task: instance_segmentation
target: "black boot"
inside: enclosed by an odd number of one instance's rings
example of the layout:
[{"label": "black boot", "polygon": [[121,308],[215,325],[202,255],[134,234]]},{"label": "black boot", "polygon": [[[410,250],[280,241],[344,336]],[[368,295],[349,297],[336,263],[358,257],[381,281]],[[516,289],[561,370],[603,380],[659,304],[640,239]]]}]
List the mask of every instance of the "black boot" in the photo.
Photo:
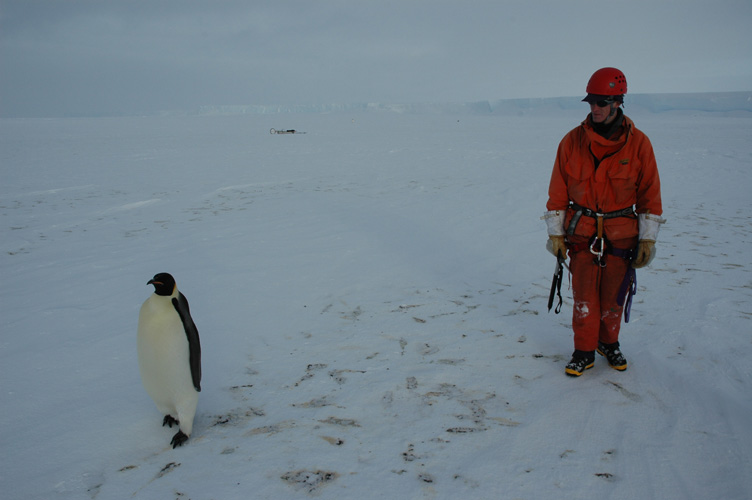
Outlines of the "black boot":
[{"label": "black boot", "polygon": [[567,365],[564,372],[568,375],[577,377],[581,376],[584,371],[593,367],[594,365],[594,351],[585,351],[575,350],[571,361]]},{"label": "black boot", "polygon": [[611,367],[616,370],[623,371],[627,369],[627,362],[619,348],[619,342],[611,344],[606,344],[599,342],[597,352],[606,358]]}]

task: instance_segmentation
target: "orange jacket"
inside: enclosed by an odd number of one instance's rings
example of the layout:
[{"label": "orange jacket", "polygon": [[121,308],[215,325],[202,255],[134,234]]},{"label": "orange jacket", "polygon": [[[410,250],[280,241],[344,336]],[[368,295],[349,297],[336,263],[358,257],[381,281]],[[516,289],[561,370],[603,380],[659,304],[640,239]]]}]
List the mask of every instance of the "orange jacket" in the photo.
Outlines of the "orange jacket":
[{"label": "orange jacket", "polygon": [[[566,135],[559,145],[549,187],[549,198],[546,206],[548,211],[567,210],[564,226],[566,232],[575,211],[568,207],[570,201],[595,211],[605,213],[635,206],[637,213],[648,213],[660,216],[662,212],[659,175],[651,143],[646,135],[636,128],[630,119],[624,115],[621,131],[609,141],[593,131],[589,115],[584,122]],[[638,223],[636,218],[626,217],[609,218],[604,221],[604,230],[606,238],[613,240],[636,237],[638,233]],[[596,233],[596,221],[593,217],[582,216],[577,224],[574,234],[589,237]],[[601,161],[596,169],[596,157]]]}]

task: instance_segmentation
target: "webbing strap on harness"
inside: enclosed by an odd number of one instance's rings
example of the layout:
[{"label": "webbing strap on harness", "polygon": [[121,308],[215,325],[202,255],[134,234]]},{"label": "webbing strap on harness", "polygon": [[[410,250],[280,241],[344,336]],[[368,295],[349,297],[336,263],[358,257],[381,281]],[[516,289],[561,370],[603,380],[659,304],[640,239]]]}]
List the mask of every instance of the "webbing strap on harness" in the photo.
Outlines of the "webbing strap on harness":
[{"label": "webbing strap on harness", "polygon": [[632,266],[632,262],[636,253],[635,249],[622,249],[612,248],[610,251],[612,255],[624,259],[628,261],[628,265],[626,273],[618,292],[617,297],[617,304],[624,307],[624,317],[625,323],[628,323],[630,318],[632,299],[637,290],[636,279],[636,271]]},{"label": "webbing strap on harness", "polygon": [[630,264],[625,275],[625,277],[620,287],[617,297],[617,303],[621,306],[623,306],[625,324],[629,322],[631,311],[632,299],[637,290],[636,279],[636,270],[632,267],[630,261]]},{"label": "webbing strap on harness", "polygon": [[570,235],[574,233],[574,229],[581,215],[585,215],[592,218],[602,217],[603,219],[607,219],[619,217],[634,217],[635,213],[634,206],[632,206],[622,209],[610,212],[603,213],[589,209],[590,208],[583,207],[573,202],[570,202],[569,207],[575,211],[575,215],[566,232]]}]

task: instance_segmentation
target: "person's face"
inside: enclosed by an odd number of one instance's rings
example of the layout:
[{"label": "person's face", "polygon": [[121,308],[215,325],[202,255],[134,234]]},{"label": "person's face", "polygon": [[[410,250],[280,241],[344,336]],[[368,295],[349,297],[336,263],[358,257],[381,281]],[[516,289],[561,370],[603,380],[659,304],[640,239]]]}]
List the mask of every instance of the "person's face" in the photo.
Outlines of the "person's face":
[{"label": "person's face", "polygon": [[599,101],[594,103],[590,103],[591,113],[593,122],[607,124],[611,123],[617,116],[616,110],[620,104],[615,101]]}]

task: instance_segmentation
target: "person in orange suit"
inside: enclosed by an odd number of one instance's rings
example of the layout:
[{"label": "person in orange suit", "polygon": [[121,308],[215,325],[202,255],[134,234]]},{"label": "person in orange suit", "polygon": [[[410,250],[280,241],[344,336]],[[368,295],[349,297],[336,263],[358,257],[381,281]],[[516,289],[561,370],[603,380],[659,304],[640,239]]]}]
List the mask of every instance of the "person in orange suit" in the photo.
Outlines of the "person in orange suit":
[{"label": "person in orange suit", "polygon": [[555,256],[570,259],[571,284],[574,304],[573,309],[574,352],[564,371],[567,375],[576,376],[593,367],[596,351],[605,357],[612,368],[621,371],[626,370],[627,362],[620,348],[619,335],[625,302],[634,288],[634,270],[649,265],[655,254],[655,243],[663,218],[659,175],[651,142],[621,110],[627,90],[626,78],[619,69],[608,67],[596,71],[587,83],[585,101],[589,104],[591,112],[583,122],[567,134],[559,144],[549,186],[549,196],[543,218],[546,222],[549,236],[549,248]]}]

